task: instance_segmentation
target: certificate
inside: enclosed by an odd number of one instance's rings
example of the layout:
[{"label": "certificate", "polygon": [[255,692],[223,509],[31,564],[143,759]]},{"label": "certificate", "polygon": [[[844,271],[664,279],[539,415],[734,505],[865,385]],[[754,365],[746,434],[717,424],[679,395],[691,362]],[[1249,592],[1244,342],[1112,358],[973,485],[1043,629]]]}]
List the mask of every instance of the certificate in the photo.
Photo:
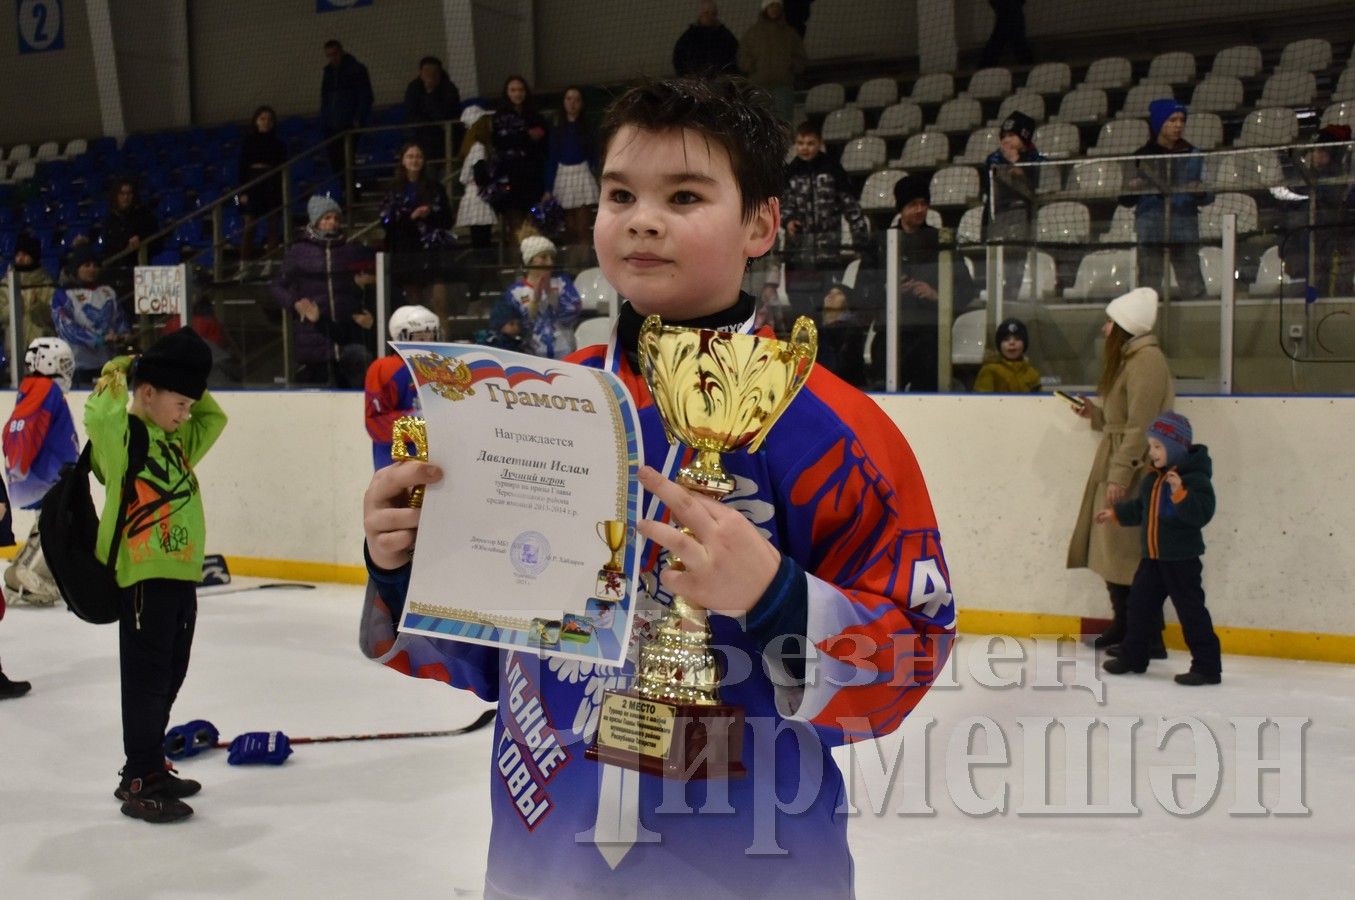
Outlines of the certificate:
[{"label": "certificate", "polygon": [[638,468],[643,463],[635,407],[623,384],[611,372],[477,345],[393,342],[412,374],[426,426],[429,461],[444,469],[444,480],[426,488],[401,631],[609,664],[623,663],[633,619],[638,561],[635,525],[639,514]]}]

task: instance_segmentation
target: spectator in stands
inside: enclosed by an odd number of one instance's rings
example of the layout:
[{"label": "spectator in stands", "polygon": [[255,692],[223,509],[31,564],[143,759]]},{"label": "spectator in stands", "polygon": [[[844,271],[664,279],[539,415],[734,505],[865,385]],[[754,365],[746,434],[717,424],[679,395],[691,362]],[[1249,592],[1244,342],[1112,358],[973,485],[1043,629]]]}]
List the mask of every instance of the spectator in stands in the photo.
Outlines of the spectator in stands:
[{"label": "spectator in stands", "polygon": [[391,255],[392,281],[403,294],[400,304],[427,304],[444,323],[448,313],[445,281],[450,277],[451,251],[455,243],[451,230],[454,220],[450,201],[444,187],[432,174],[427,165],[424,151],[416,141],[403,144],[390,187],[379,211],[384,228],[386,249]]},{"label": "spectator in stands", "polygon": [[[269,258],[264,271],[271,267],[272,257],[282,244],[282,223],[283,209],[282,176],[280,172],[251,187],[239,198],[244,207],[244,224],[240,247],[241,275],[247,274],[247,265],[254,257],[254,243],[256,223],[262,222],[265,230],[265,253]],[[287,148],[276,132],[277,116],[271,107],[264,105],[256,109],[240,146],[239,170],[241,181],[249,181],[277,168],[287,161]]]},{"label": "spectator in stands", "polygon": [[1021,112],[1012,112],[1000,125],[999,146],[985,161],[981,174],[985,215],[988,219],[988,240],[1005,242],[1001,278],[1001,289],[1004,300],[1013,301],[1018,297],[1026,267],[1038,174],[1037,170],[1020,165],[1044,160],[1033,143],[1035,123],[1031,117]]},{"label": "spectator in stands", "polygon": [[503,300],[512,304],[524,329],[527,351],[539,356],[558,359],[566,356],[576,348],[573,330],[582,308],[582,301],[569,275],[554,270],[557,249],[551,241],[537,233],[529,224],[520,233],[520,249],[525,271],[504,293]]},{"label": "spectator in stands", "polygon": [[114,288],[101,278],[101,269],[93,247],[87,243],[76,248],[70,253],[60,286],[53,295],[51,313],[56,333],[72,347],[75,366],[72,382],[73,387],[90,387],[99,376],[103,366],[122,351],[129,338],[131,327]]},{"label": "spectator in stands", "polygon": [[1005,48],[1011,48],[1019,64],[1028,66],[1034,62],[1033,54],[1027,38],[1024,5],[1026,0],[989,0],[989,4],[993,9],[996,17],[991,35],[983,51],[980,61],[980,67],[989,67],[997,65]]},{"label": "spectator in stands", "polygon": [[[39,239],[30,232],[24,232],[17,237],[12,265],[18,284],[22,305],[22,331],[18,345],[24,347],[35,338],[55,336],[55,332],[52,318],[52,301],[56,286],[41,264],[42,245]],[[0,280],[0,309],[9,310],[8,278]]]},{"label": "spectator in stands", "polygon": [[548,126],[538,111],[526,80],[515,74],[506,80],[498,109],[492,121],[492,141],[495,159],[494,173],[506,179],[506,189],[492,202],[502,221],[505,240],[511,240],[522,226],[531,208],[538,203],[544,191],[544,176],[547,151]]},{"label": "spectator in stands", "polygon": [[489,328],[478,331],[474,338],[476,343],[516,352],[531,353],[523,336],[524,326],[523,318],[518,306],[510,296],[506,295],[496,300],[491,308],[489,318]]},{"label": "spectator in stands", "polygon": [[479,194],[479,188],[487,182],[490,165],[489,154],[492,141],[492,112],[477,105],[469,105],[460,115],[465,131],[460,153],[463,163],[459,179],[464,189],[454,227],[469,229],[472,249],[485,250],[492,246],[492,229],[498,218],[492,208]]},{"label": "spectator in stands", "polygon": [[[159,224],[152,210],[140,202],[136,182],[129,178],[118,178],[112,183],[109,199],[109,211],[101,226],[101,254],[108,261],[104,275],[119,297],[126,297],[131,294],[133,269],[138,261],[138,253],[143,243],[158,230]],[[147,260],[154,255],[158,247],[149,245],[146,249]],[[123,251],[129,251],[127,255],[117,259],[110,259]]]},{"label": "spectator in stands", "polygon": [[1187,117],[1187,107],[1172,98],[1153,100],[1149,108],[1150,140],[1135,156],[1153,158],[1137,160],[1135,173],[1126,186],[1128,191],[1119,201],[1121,205],[1134,207],[1138,263],[1138,283],[1161,293],[1170,289],[1163,258],[1165,251],[1169,252],[1181,296],[1187,299],[1204,296],[1205,286],[1199,262],[1199,208],[1212,202],[1214,196],[1202,189],[1203,155],[1182,137]]},{"label": "spectator in stands", "polygon": [[[782,196],[781,213],[785,231],[786,292],[795,315],[810,315],[824,297],[826,271],[841,269],[851,251],[866,248],[869,238],[869,227],[847,175],[839,163],[825,152],[819,125],[807,120],[796,128],[794,148],[795,156],[787,166],[785,191]],[[841,221],[845,216],[851,232],[853,247],[843,248]]]},{"label": "spectator in stands", "polygon": [[762,0],[759,18],[744,34],[739,46],[738,55],[739,66],[752,82],[771,94],[773,110],[786,122],[792,122],[795,102],[794,87],[795,76],[803,72],[808,62],[802,38],[785,22],[782,0]]},{"label": "spectator in stands", "polygon": [[866,336],[869,324],[853,308],[853,289],[840,281],[834,281],[823,298],[819,316],[817,365],[821,365],[845,381],[857,387],[864,387],[866,382],[864,354]]},{"label": "spectator in stands", "polygon": [[543,201],[556,200],[565,212],[565,236],[568,252],[574,256],[579,268],[583,266],[591,246],[591,227],[599,201],[599,189],[596,173],[598,162],[596,133],[584,116],[584,103],[581,89],[571,86],[564,91],[562,98],[563,117],[550,133]]},{"label": "spectator in stands", "polygon": [[673,68],[677,75],[685,77],[695,77],[728,74],[733,75],[738,74],[738,40],[719,19],[717,6],[713,0],[702,0],[698,5],[697,20],[680,36],[674,47],[672,58]]},{"label": "spectator in stands", "polygon": [[[1154,332],[1159,297],[1151,287],[1138,287],[1111,301],[1106,308],[1103,369],[1098,384],[1099,405],[1086,396],[1074,412],[1089,421],[1093,430],[1102,433],[1084,491],[1067,558],[1067,568],[1089,568],[1105,580],[1114,616],[1110,627],[1093,641],[1097,649],[1118,645],[1126,635],[1129,590],[1139,563],[1141,530],[1137,527],[1120,528],[1093,524],[1098,511],[1137,496],[1139,484],[1148,467],[1147,430],[1156,417],[1171,407],[1174,399],[1174,380]],[[1161,639],[1162,623],[1160,605],[1152,631],[1152,658],[1167,658]]]},{"label": "spectator in stands", "polygon": [[1039,391],[1041,384],[1040,372],[1026,358],[1029,341],[1028,330],[1024,322],[1015,318],[1009,318],[1000,323],[995,333],[994,344],[996,351],[983,365],[975,378],[974,392],[1011,393],[1030,393]]},{"label": "spectator in stands", "polygon": [[304,384],[329,384],[342,388],[360,389],[373,354],[369,344],[375,319],[365,303],[364,289],[375,281],[370,271],[372,253],[364,246],[344,240],[341,208],[332,198],[316,195],[308,203],[309,224],[303,236],[288,248],[279,276],[270,287],[275,298],[285,310],[294,311],[296,318],[293,334],[293,361],[297,366],[292,379]]},{"label": "spectator in stands", "polygon": [[[353,128],[363,127],[368,123],[374,101],[374,96],[368,72],[365,66],[354,57],[346,53],[339,40],[331,39],[324,44],[326,63],[322,76],[320,125],[323,136],[328,138]],[[326,147],[332,172],[338,175],[343,172],[345,157],[343,140],[336,140]],[[353,142],[355,156],[358,142],[355,135]]]},{"label": "spectator in stands", "polygon": [[783,0],[784,15],[788,25],[803,39],[806,34],[807,21],[812,11],[811,5],[815,0]]},{"label": "spectator in stands", "polygon": [[[1307,280],[1310,298],[1348,294],[1352,287],[1351,274],[1355,244],[1350,231],[1355,217],[1350,175],[1345,163],[1346,147],[1331,145],[1351,142],[1352,131],[1349,125],[1331,124],[1321,129],[1314,139],[1319,146],[1313,148],[1299,160],[1292,178],[1287,180],[1304,192],[1300,193],[1286,186],[1273,187],[1270,192],[1284,204],[1288,234],[1281,246],[1286,275]],[[1308,267],[1311,248],[1313,265]]]},{"label": "spectator in stands", "polygon": [[[457,118],[461,102],[459,91],[444,70],[440,59],[434,56],[425,56],[420,60],[418,75],[407,86],[404,101],[410,123],[439,123]],[[420,145],[428,159],[439,161],[451,160],[455,143],[446,144],[445,129],[441,124],[424,124],[414,129],[413,140]],[[458,129],[452,131],[452,140],[459,138]]]},{"label": "spectator in stands", "polygon": [[[902,389],[916,391],[938,391],[938,361],[940,266],[939,232],[925,223],[930,205],[930,178],[922,173],[903,177],[894,186],[897,214],[890,228],[898,228],[899,264],[898,273],[899,379]],[[876,330],[871,353],[873,374],[878,382],[883,383],[886,357],[887,233],[878,235],[857,282],[868,292],[863,304],[872,313]],[[952,289],[952,319],[972,303],[978,293],[959,254],[952,254],[950,270]]]}]

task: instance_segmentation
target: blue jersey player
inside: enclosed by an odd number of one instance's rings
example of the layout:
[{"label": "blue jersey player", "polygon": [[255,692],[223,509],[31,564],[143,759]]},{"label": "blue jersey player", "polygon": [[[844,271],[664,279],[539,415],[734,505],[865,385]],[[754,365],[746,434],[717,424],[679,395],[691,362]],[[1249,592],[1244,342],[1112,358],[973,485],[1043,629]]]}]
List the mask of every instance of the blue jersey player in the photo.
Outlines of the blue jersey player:
[{"label": "blue jersey player", "polygon": [[[824,369],[816,369],[771,431],[761,452],[724,457],[738,486],[723,502],[689,492],[670,480],[685,455],[670,447],[635,357],[643,317],[658,313],[666,323],[741,332],[753,328],[754,299],[739,290],[748,260],[767,253],[777,235],[788,133],[754,89],[734,80],[678,80],[653,83],[630,90],[609,109],[603,125],[602,195],[594,243],[603,273],[625,301],[610,344],[581,349],[572,360],[614,372],[637,401],[645,459],[664,463],[641,471],[642,488],[667,512],[638,526],[650,549],[637,600],[636,632],[655,620],[675,592],[709,611],[714,644],[727,662],[720,700],[745,709],[744,779],[676,782],[587,760],[603,691],[627,687],[634,675],[635,643],[626,666],[615,668],[397,633],[419,513],[405,506],[409,489],[443,477],[436,465],[404,461],[375,473],[364,499],[364,521],[371,580],[361,629],[366,654],[408,675],[442,680],[499,704],[490,778],[492,821],[485,897],[848,897],[854,890],[841,776],[829,752],[834,745],[870,739],[895,729],[922,698],[945,659],[956,620],[949,575],[926,485],[909,445],[877,404]],[[659,561],[669,553],[682,558],[686,571],[663,570]],[[668,524],[671,517],[692,529],[687,535]]]}]

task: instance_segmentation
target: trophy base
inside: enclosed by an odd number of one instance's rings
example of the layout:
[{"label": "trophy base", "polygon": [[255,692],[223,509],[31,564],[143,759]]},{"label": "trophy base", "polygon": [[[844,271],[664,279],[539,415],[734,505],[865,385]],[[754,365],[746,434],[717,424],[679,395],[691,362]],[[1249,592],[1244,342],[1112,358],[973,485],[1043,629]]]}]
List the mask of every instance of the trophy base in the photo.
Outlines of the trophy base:
[{"label": "trophy base", "polygon": [[610,692],[604,695],[596,739],[585,751],[586,758],[666,778],[696,780],[742,778],[747,772],[741,758],[744,732],[744,714],[742,708],[724,704],[702,705],[650,700],[629,692]]}]

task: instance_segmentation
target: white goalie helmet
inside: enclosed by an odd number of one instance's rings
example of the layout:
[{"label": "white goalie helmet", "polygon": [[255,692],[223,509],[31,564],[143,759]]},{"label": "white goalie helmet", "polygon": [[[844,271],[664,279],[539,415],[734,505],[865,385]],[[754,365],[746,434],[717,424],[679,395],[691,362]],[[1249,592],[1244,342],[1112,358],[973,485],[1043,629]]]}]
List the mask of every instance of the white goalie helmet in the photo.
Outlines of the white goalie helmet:
[{"label": "white goalie helmet", "polygon": [[440,341],[442,337],[441,323],[437,315],[426,307],[417,305],[409,305],[396,308],[389,321],[389,339],[396,341]]},{"label": "white goalie helmet", "polygon": [[64,390],[70,390],[74,367],[73,353],[69,345],[65,340],[55,337],[40,337],[32,341],[28,346],[24,359],[26,368],[33,373],[49,376],[56,380]]}]

